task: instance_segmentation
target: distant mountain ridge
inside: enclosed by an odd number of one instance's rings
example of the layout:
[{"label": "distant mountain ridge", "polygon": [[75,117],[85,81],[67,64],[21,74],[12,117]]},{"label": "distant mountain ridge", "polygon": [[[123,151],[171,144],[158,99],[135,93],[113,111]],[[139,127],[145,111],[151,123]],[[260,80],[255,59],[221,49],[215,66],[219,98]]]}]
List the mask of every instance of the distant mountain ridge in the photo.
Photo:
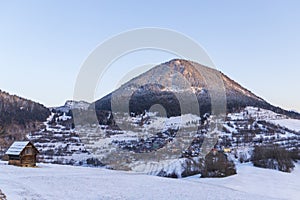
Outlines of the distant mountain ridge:
[{"label": "distant mountain ridge", "polygon": [[[187,80],[190,85],[188,89],[192,89],[197,97],[201,114],[208,113],[211,111],[211,99],[206,82],[201,73],[198,72],[195,67],[200,68],[205,70],[209,70],[213,73],[220,73],[223,81],[226,95],[227,108],[227,112],[232,112],[237,111],[248,106],[252,106],[270,110],[279,114],[283,114],[293,118],[300,119],[300,114],[292,111],[287,111],[279,107],[274,106],[264,100],[231,79],[227,76],[215,69],[210,68],[194,62],[180,59],[175,59],[168,62],[161,64],[138,76],[129,81],[116,90],[102,98],[96,101],[94,105],[99,114],[102,111],[111,111],[111,106],[112,96],[119,98],[120,104],[125,97],[130,98],[129,107],[129,111],[138,114],[150,109],[153,104],[161,104],[166,110],[168,116],[178,116],[182,114],[180,110],[180,101],[176,98],[177,94],[184,95],[185,91],[176,89],[173,85],[171,85],[174,74],[179,73]],[[157,83],[151,83],[147,84],[144,80],[149,80],[157,78],[158,77]],[[126,91],[131,91],[133,92],[131,97],[125,96],[129,93]],[[165,86],[169,84],[170,88]]]},{"label": "distant mountain ridge", "polygon": [[71,100],[67,100],[63,106],[55,107],[51,108],[54,109],[58,111],[64,112],[66,113],[70,111],[68,110],[76,109],[83,110],[87,110],[89,108],[90,104],[90,103],[83,101],[77,101]]}]

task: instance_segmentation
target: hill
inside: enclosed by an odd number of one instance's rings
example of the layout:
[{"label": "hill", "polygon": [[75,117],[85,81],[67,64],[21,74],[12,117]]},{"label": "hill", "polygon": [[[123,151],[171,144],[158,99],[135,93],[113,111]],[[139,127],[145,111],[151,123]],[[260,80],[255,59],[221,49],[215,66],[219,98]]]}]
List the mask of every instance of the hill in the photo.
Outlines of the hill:
[{"label": "hill", "polygon": [[50,114],[49,109],[42,105],[38,103],[19,97],[15,95],[11,95],[8,93],[0,90],[0,144],[3,150],[9,146],[13,141],[17,140],[21,140],[25,139],[26,135],[32,131],[40,130],[43,124],[43,123],[47,118]]},{"label": "hill", "polygon": [[[182,114],[193,113],[197,113],[190,104],[193,104],[192,98],[196,96],[201,114],[211,113],[211,96],[215,89],[220,95],[219,100],[226,104],[227,112],[231,112],[238,111],[247,106],[257,107],[273,111],[279,114],[283,114],[293,118],[300,119],[300,114],[292,111],[288,111],[272,105],[245,88],[219,71],[194,62],[180,59],[175,59],[159,65],[125,83],[121,87],[104,97],[96,101],[93,105],[98,113],[98,117],[101,121],[101,111],[112,111],[111,105],[113,105],[115,111],[127,111],[129,105],[129,112],[140,114],[150,110],[151,106],[158,104],[162,105],[166,111],[167,116],[178,116]],[[213,80],[208,84],[209,78],[221,79],[223,83],[220,88],[213,87]],[[224,90],[224,97],[221,96],[222,90]],[[128,106],[126,100],[128,99],[129,101]]]}]

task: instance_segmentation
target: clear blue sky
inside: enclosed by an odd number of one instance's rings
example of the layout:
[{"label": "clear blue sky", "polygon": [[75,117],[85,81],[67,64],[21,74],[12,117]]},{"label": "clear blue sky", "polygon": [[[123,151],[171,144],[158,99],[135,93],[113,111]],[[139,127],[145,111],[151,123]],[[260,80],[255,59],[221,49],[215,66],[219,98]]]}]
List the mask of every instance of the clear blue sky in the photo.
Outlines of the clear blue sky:
[{"label": "clear blue sky", "polygon": [[[288,109],[295,109],[300,111],[300,94],[299,90],[300,82],[300,5],[299,1],[197,1],[115,1],[111,0],[103,1],[26,1],[0,0],[0,68],[1,72],[0,83],[0,89],[40,102],[48,106],[62,105],[66,99],[72,99],[75,81],[82,64],[89,54],[95,47],[108,38],[121,32],[135,28],[150,27],[157,27],[173,29],[191,37],[204,47],[215,63],[217,68],[250,90],[273,104]],[[144,54],[145,58],[138,54],[134,57],[139,58],[139,62],[132,62],[133,65],[152,62],[157,63],[164,62],[173,56],[150,51],[148,56]],[[98,86],[109,92],[110,83]],[[98,96],[104,95],[98,91]]]}]

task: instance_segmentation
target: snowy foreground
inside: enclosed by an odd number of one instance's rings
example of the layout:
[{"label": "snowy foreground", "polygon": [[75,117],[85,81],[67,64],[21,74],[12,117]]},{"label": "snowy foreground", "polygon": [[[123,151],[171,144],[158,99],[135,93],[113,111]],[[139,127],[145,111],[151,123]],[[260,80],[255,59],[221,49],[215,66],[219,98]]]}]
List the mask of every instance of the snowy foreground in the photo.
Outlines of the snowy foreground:
[{"label": "snowy foreground", "polygon": [[284,173],[277,171],[252,167],[248,164],[238,166],[238,175],[233,176],[221,179],[201,179],[197,176],[181,179],[171,179],[128,172],[114,171],[98,168],[91,168],[45,164],[39,164],[37,168],[22,168],[13,166],[9,166],[6,162],[0,162],[0,188],[6,195],[8,200],[29,199],[35,199],[39,200],[46,199],[146,199],[224,199],[299,199],[300,193],[300,165],[296,164],[295,170],[290,174]]}]

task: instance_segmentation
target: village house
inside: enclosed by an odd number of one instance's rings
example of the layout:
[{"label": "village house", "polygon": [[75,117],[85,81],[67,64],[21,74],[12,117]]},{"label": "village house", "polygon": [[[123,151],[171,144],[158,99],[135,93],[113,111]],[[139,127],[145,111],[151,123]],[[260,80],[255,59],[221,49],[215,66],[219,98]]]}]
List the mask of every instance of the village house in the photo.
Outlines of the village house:
[{"label": "village house", "polygon": [[37,149],[31,142],[27,141],[16,141],[18,142],[14,142],[7,151],[6,154],[9,158],[9,162],[8,163],[9,165],[13,165],[25,167],[32,167],[36,166],[36,157],[38,153],[39,153]]}]

